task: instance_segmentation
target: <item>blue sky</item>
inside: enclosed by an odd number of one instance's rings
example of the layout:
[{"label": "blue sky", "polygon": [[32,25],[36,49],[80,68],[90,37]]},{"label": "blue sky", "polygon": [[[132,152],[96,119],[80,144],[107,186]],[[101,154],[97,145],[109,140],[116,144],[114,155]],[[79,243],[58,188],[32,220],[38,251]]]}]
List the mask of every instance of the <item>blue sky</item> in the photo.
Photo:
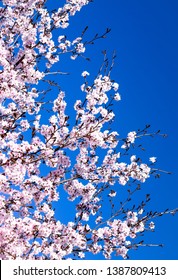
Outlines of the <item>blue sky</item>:
[{"label": "blue sky", "polygon": [[[167,138],[156,137],[144,139],[143,143],[146,150],[143,156],[147,161],[150,156],[157,156],[157,167],[166,170],[171,171],[172,175],[162,174],[160,179],[151,179],[145,184],[143,192],[151,194],[151,200],[148,207],[154,211],[161,211],[168,208],[171,209],[178,207],[178,178],[176,162],[178,155],[177,137],[178,135],[177,127],[178,115],[177,105],[178,99],[178,42],[177,33],[178,19],[177,15],[178,11],[178,0],[152,0],[148,1],[139,0],[135,1],[131,0],[122,1],[118,0],[94,0],[91,4],[87,6],[71,20],[71,24],[68,30],[62,30],[62,34],[67,34],[73,39],[81,33],[85,26],[90,26],[85,38],[89,39],[97,33],[102,33],[107,27],[111,28],[111,32],[106,39],[97,41],[94,46],[88,46],[86,54],[91,60],[90,62],[80,59],[71,63],[63,61],[63,66],[61,61],[61,70],[68,71],[70,67],[70,83],[68,83],[68,77],[59,77],[59,80],[65,91],[70,94],[71,105],[76,98],[81,98],[81,93],[79,93],[79,87],[82,82],[80,75],[81,71],[86,70],[93,73],[95,75],[102,62],[101,50],[107,50],[109,57],[115,49],[117,53],[117,57],[113,71],[112,76],[120,85],[120,93],[122,97],[122,101],[115,106],[116,117],[113,129],[118,131],[124,137],[128,132],[142,128],[147,124],[151,124],[151,131],[155,132],[159,129],[164,133],[168,134]],[[146,243],[164,243],[164,248],[155,247],[149,248],[143,247],[136,251],[130,251],[129,255],[131,259],[178,259],[178,242],[177,238],[178,222],[178,216],[167,215],[156,220],[156,225],[155,232],[146,234],[144,238]]]}]

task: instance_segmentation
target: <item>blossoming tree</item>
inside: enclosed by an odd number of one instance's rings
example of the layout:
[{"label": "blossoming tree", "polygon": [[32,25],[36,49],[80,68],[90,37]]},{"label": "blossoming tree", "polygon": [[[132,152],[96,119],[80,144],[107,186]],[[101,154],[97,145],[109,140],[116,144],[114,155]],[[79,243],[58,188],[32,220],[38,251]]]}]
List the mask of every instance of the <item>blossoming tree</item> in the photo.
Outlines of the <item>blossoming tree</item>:
[{"label": "blossoming tree", "polygon": [[[112,108],[113,102],[119,102],[121,98],[118,92],[118,83],[112,80],[111,75],[114,58],[108,71],[105,65],[109,63],[104,52],[104,62],[92,83],[88,82],[89,73],[85,71],[78,74],[83,76],[83,82],[81,90],[85,96],[83,100],[77,99],[74,105],[75,121],[70,123],[70,117],[66,112],[67,103],[64,91],[60,88],[60,84],[52,80],[53,74],[66,74],[59,71],[52,72],[54,64],[60,64],[60,56],[70,54],[70,58],[74,60],[83,55],[88,44],[93,43],[97,39],[105,37],[109,29],[101,36],[97,35],[90,41],[84,43],[83,38],[86,28],[80,37],[71,41],[60,31],[69,26],[69,18],[90,2],[90,0],[66,0],[65,4],[57,10],[51,11],[45,7],[45,0],[2,0],[0,10],[0,167],[0,259],[54,259],[81,258],[90,253],[94,254],[101,253],[107,258],[111,258],[113,254],[127,258],[128,250],[143,245],[134,241],[140,233],[144,233],[146,229],[154,230],[153,218],[168,213],[175,213],[177,209],[164,211],[160,213],[145,212],[145,207],[149,199],[149,195],[136,207],[129,204],[134,194],[141,189],[141,184],[145,182],[152,174],[158,176],[155,166],[156,157],[150,157],[150,164],[142,162],[136,155],[131,152],[136,141],[148,133],[149,126],[142,130],[129,132],[125,139],[121,139],[116,131],[111,131],[111,125],[114,118]],[[60,196],[65,192],[73,210],[73,220],[63,223],[57,218],[53,203],[60,202]],[[121,188],[125,188],[128,194],[125,200],[118,204],[113,202]],[[108,216],[103,209],[107,199],[111,208]]]}]

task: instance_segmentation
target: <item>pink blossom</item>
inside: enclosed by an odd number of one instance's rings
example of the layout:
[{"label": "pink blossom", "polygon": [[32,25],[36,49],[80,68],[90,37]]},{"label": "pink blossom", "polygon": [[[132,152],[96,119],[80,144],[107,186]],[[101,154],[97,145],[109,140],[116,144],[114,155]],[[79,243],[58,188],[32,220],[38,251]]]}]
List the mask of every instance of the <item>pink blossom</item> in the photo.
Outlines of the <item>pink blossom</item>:
[{"label": "pink blossom", "polygon": [[156,161],[156,157],[150,157],[149,160],[153,163],[157,162]]},{"label": "pink blossom", "polygon": [[81,75],[83,76],[81,77],[85,77],[89,75],[90,75],[87,71],[83,71]]},{"label": "pink blossom", "polygon": [[[132,248],[132,244],[130,240],[149,229],[153,230],[155,226],[154,222],[147,222],[155,215],[149,214],[143,217],[145,201],[128,211],[128,204],[131,195],[139,189],[140,184],[148,180],[152,173],[151,168],[136,155],[132,155],[130,150],[140,136],[139,131],[130,131],[123,140],[117,131],[113,131],[111,125],[115,117],[112,105],[113,101],[118,101],[122,99],[118,92],[119,84],[112,79],[112,68],[102,66],[95,78],[87,79],[90,73],[85,70],[80,74],[84,79],[79,98],[76,91],[70,93],[77,98],[73,105],[68,107],[71,94],[62,90],[63,85],[59,77],[55,80],[48,78],[52,74],[63,74],[61,58],[69,53],[69,57],[74,61],[79,56],[83,58],[88,44],[95,41],[84,41],[84,33],[74,39],[69,38],[61,32],[70,25],[70,18],[92,1],[86,0],[66,0],[65,4],[52,12],[45,7],[46,0],[19,1],[15,0],[3,0],[0,9],[0,157],[0,164],[1,168],[0,181],[0,258],[4,260],[43,260],[48,259],[53,260],[72,259],[73,257],[84,258],[86,253],[97,254],[102,253],[104,257],[110,259],[113,254],[127,258],[128,250]],[[120,193],[125,190],[127,194],[125,202],[120,205]],[[65,221],[68,209],[74,220]],[[156,163],[156,157],[150,157],[149,162]],[[66,198],[67,203],[65,210],[61,204]],[[132,181],[137,182],[137,188],[133,189]],[[65,222],[61,221],[57,214],[62,215]],[[75,115],[67,116],[71,109]],[[103,205],[112,208],[103,209]],[[53,65],[56,70],[51,71]],[[58,213],[55,208],[59,209]]]}]

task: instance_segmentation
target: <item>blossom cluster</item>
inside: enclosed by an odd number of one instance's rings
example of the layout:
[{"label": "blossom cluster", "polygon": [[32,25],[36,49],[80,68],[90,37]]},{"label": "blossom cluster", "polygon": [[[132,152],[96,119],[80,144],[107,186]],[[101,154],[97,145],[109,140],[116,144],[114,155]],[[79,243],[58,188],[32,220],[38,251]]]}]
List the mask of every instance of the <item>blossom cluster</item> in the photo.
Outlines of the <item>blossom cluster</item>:
[{"label": "blossom cluster", "polygon": [[[115,115],[111,107],[110,99],[114,102],[120,101],[119,84],[112,80],[109,73],[105,74],[99,73],[91,84],[86,80],[90,74],[87,70],[81,73],[84,81],[80,88],[85,101],[79,99],[74,103],[75,123],[71,128],[66,111],[67,105],[65,92],[60,89],[57,95],[50,97],[51,107],[50,116],[47,121],[43,122],[43,104],[48,104],[43,102],[46,91],[40,91],[42,81],[47,82],[46,77],[50,72],[50,68],[56,63],[60,63],[60,55],[70,52],[72,60],[86,51],[85,45],[80,37],[70,41],[65,36],[60,34],[56,42],[52,30],[68,28],[70,16],[74,16],[84,6],[89,4],[90,0],[67,0],[63,7],[51,12],[45,8],[45,0],[3,0],[0,10],[0,155],[0,259],[64,259],[76,256],[81,259],[88,253],[103,253],[106,258],[110,258],[113,252],[126,259],[128,251],[131,247],[131,240],[136,238],[138,233],[143,232],[147,226],[148,219],[143,219],[140,212],[126,211],[126,218],[118,219],[117,213],[111,219],[101,222],[105,218],[98,214],[102,208],[102,201],[101,194],[108,189],[110,198],[114,198],[119,191],[120,186],[125,186],[131,179],[143,183],[150,177],[151,169],[148,164],[138,162],[133,154],[129,161],[122,161],[121,154],[122,149],[128,150],[135,142],[137,138],[137,131],[129,132],[123,144],[119,139],[119,134],[109,128],[109,124],[114,120]],[[53,203],[60,201],[60,196],[66,191],[70,203],[75,203],[74,221],[63,223],[56,218]],[[157,159],[151,156],[150,160],[153,164]],[[104,157],[100,157],[99,150],[103,150]],[[75,160],[71,159],[71,153],[75,154]],[[153,222],[149,228],[154,229]],[[94,225],[89,222],[95,220]]]}]

